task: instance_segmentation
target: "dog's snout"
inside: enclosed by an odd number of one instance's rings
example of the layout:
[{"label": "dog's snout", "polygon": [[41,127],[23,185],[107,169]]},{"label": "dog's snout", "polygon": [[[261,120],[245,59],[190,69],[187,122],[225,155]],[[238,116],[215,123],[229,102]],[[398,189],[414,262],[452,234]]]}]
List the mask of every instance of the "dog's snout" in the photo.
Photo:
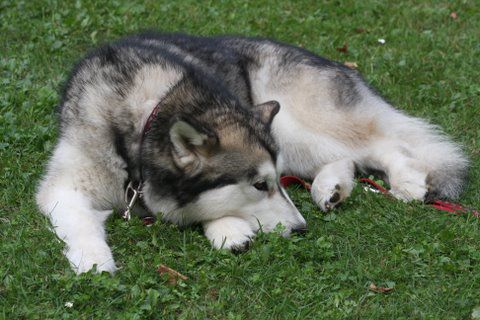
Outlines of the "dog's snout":
[{"label": "dog's snout", "polygon": [[294,233],[300,235],[304,235],[308,230],[307,226],[305,225],[301,225],[303,226],[294,227],[296,228],[292,229],[292,233]]}]

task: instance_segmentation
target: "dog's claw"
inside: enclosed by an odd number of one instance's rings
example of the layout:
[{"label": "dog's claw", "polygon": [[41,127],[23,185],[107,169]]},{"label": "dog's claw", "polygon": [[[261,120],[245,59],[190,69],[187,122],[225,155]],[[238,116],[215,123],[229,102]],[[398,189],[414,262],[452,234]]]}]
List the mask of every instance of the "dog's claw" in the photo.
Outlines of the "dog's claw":
[{"label": "dog's claw", "polygon": [[326,201],[325,204],[325,211],[330,211],[328,210],[332,209],[332,204],[330,202]]}]

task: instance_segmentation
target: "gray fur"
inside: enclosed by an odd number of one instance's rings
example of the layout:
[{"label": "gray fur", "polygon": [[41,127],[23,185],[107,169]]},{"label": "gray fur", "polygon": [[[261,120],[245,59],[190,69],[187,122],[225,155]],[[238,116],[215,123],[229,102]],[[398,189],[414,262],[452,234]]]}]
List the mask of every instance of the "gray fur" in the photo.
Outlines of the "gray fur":
[{"label": "gray fur", "polygon": [[[77,272],[84,272],[97,263],[99,269],[113,272],[115,268],[111,252],[105,240],[104,221],[113,208],[124,209],[124,187],[129,180],[143,181],[143,198],[147,210],[177,224],[200,222],[214,247],[240,248],[260,229],[271,231],[279,222],[287,227],[286,236],[293,230],[305,230],[305,222],[277,181],[279,173],[289,173],[313,180],[312,196],[323,210],[331,209],[349,195],[353,187],[354,164],[361,170],[377,170],[385,173],[397,198],[405,200],[457,197],[461,192],[467,168],[467,161],[460,148],[424,121],[410,117],[396,110],[367,85],[357,72],[300,48],[261,38],[231,37],[198,37],[179,34],[145,33],[108,44],[90,53],[76,65],[65,86],[59,109],[60,138],[38,191],[37,202],[43,213],[50,216],[57,233],[67,244],[66,255]],[[149,115],[157,104],[160,109],[146,134],[143,129]]]}]

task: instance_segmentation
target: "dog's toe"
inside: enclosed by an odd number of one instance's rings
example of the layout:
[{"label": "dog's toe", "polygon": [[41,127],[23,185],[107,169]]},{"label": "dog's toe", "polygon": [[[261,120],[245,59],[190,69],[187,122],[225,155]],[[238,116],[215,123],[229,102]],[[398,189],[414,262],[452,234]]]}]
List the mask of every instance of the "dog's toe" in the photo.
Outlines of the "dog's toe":
[{"label": "dog's toe", "polygon": [[239,252],[248,250],[248,245],[252,240],[255,234],[254,232],[246,220],[236,217],[227,216],[215,220],[204,223],[204,228],[205,234],[215,248],[220,249],[225,249]]},{"label": "dog's toe", "polygon": [[100,245],[93,247],[88,247],[68,248],[65,253],[72,267],[77,274],[83,273],[95,268],[97,273],[100,273],[104,271],[111,273],[114,273],[117,269],[113,257],[109,248],[105,245]]},{"label": "dog's toe", "polygon": [[250,241],[246,241],[242,243],[241,244],[232,246],[231,249],[232,253],[236,254],[240,254],[245,252],[249,250],[252,242]]},{"label": "dog's toe", "polygon": [[419,180],[417,181],[403,181],[400,183],[393,185],[392,183],[392,188],[390,191],[393,196],[398,199],[407,202],[417,200],[421,201],[425,201],[426,197],[428,194],[427,186],[423,180]]},{"label": "dog's toe", "polygon": [[322,211],[326,212],[338,206],[348,195],[346,192],[344,192],[341,186],[337,184],[334,188],[323,188],[315,190],[312,189],[312,196],[314,201],[318,204]]}]

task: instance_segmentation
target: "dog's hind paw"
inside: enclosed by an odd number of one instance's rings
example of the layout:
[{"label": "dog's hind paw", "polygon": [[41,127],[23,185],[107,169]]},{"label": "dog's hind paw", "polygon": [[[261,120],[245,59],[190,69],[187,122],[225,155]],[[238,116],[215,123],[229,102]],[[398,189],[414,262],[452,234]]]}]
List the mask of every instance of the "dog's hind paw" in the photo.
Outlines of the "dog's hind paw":
[{"label": "dog's hind paw", "polygon": [[393,196],[398,199],[406,202],[416,200],[423,201],[428,191],[428,187],[426,183],[426,174],[422,172],[413,170],[405,171],[402,175],[398,175],[400,178],[393,177],[390,179],[391,183],[391,189],[390,191]]},{"label": "dog's hind paw", "polygon": [[396,198],[405,202],[407,202],[416,200],[420,201],[424,201],[427,194],[427,187],[425,183],[418,183],[411,182],[407,183],[404,183],[398,186],[394,187],[390,190],[391,194]]},{"label": "dog's hind paw", "polygon": [[227,249],[237,253],[246,251],[255,234],[248,222],[243,219],[236,217],[229,216],[206,222],[203,224],[205,235],[216,249]]}]

